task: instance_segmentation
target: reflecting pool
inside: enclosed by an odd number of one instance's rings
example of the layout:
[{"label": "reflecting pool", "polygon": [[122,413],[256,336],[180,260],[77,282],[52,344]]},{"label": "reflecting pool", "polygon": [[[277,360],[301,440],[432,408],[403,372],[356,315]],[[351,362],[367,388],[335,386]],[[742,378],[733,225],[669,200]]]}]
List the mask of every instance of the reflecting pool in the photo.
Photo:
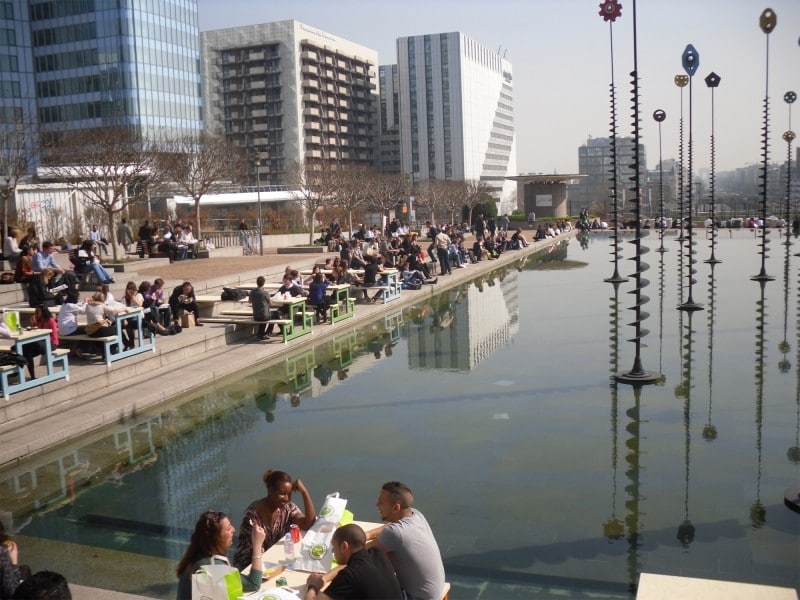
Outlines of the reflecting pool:
[{"label": "reflecting pool", "polygon": [[[22,549],[75,582],[162,598],[174,598],[174,569],[198,514],[209,507],[227,511],[237,526],[245,505],[262,494],[261,472],[277,467],[303,479],[319,506],[326,493],[339,490],[358,520],[377,520],[375,501],[381,483],[398,478],[411,486],[440,543],[453,598],[629,597],[641,571],[800,587],[799,517],[783,505],[784,490],[798,482],[800,411],[798,270],[800,263],[774,235],[766,270],[776,279],[762,286],[749,278],[760,270],[757,242],[747,230],[721,233],[715,256],[724,262],[710,269],[705,241],[699,240],[693,299],[705,309],[692,313],[675,310],[686,294],[678,242],[666,239],[667,253],[649,252],[646,335],[641,353],[644,369],[663,374],[659,384],[638,388],[613,384],[613,374],[633,367],[631,281],[616,288],[602,280],[612,274],[608,239],[599,235],[582,244],[575,240],[509,268],[501,269],[355,331],[341,326],[337,338],[187,397],[176,398],[157,412],[143,414],[0,475],[0,507],[13,521]],[[619,272],[629,274],[631,262],[623,260]],[[645,243],[655,249],[659,240],[653,235]]]}]

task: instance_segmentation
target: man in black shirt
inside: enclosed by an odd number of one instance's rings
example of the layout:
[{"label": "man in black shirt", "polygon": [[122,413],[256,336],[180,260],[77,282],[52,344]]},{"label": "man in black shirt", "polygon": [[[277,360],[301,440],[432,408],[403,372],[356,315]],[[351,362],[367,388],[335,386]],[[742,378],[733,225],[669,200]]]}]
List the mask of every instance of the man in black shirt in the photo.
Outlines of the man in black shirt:
[{"label": "man in black shirt", "polygon": [[307,591],[304,600],[314,600],[318,598],[328,598],[334,600],[401,600],[403,595],[392,565],[384,553],[376,548],[366,549],[366,534],[357,524],[349,524],[336,529],[332,539],[332,548],[334,556],[339,564],[345,566],[330,574],[336,574],[324,594],[320,591],[326,581],[321,574],[310,574],[307,580]]}]

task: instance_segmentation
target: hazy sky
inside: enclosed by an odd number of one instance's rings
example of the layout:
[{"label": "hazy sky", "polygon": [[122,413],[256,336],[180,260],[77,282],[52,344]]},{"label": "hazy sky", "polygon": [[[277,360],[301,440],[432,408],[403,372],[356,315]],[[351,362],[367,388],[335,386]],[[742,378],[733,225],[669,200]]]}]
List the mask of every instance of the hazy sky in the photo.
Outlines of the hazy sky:
[{"label": "hazy sky", "polygon": [[[503,52],[513,65],[518,168],[520,172],[578,173],[577,148],[590,137],[608,137],[610,117],[611,37],[614,45],[614,75],[617,94],[618,136],[631,135],[631,72],[633,68],[633,1],[621,0],[623,14],[611,26],[598,15],[601,0],[198,0],[200,29],[205,30],[274,21],[294,19],[377,50],[380,64],[396,63],[396,37],[455,31],[460,31],[493,50]],[[641,140],[646,145],[648,168],[654,168],[658,160],[658,128],[651,115],[659,107],[668,113],[662,127],[662,158],[677,158],[681,92],[674,82],[674,75],[685,73],[680,59],[688,43],[695,46],[701,62],[692,82],[692,132],[695,170],[709,166],[711,123],[711,93],[703,80],[713,70],[722,80],[714,95],[716,169],[720,171],[760,162],[761,132],[769,50],[770,162],[785,162],[787,146],[780,136],[789,128],[789,106],[782,98],[789,89],[800,94],[800,0],[772,0],[769,4],[753,0],[639,0],[636,7],[640,98]],[[761,31],[758,18],[767,6],[777,14],[777,25],[769,36]],[[689,138],[689,86],[683,88],[685,141]],[[800,134],[800,101],[793,104],[793,129]]]}]

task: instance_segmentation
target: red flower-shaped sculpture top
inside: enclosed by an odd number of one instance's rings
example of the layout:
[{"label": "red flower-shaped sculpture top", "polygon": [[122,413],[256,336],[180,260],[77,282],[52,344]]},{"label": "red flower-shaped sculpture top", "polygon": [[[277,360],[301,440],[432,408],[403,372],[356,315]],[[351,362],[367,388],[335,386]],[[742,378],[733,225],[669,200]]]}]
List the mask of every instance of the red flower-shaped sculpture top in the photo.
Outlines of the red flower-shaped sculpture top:
[{"label": "red flower-shaped sculpture top", "polygon": [[600,6],[599,15],[603,17],[604,21],[609,21],[614,22],[621,15],[622,5],[616,0],[605,0]]}]

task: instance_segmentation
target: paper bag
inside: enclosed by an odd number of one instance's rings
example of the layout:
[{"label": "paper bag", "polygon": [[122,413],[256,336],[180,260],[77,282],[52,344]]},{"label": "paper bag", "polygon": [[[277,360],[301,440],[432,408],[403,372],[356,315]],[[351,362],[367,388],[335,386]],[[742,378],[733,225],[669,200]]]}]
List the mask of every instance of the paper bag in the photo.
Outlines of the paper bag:
[{"label": "paper bag", "polygon": [[347,500],[339,497],[340,493],[336,492],[327,496],[314,524],[306,533],[303,539],[299,555],[296,561],[295,568],[297,570],[321,573],[327,572],[332,568],[333,555],[331,543],[334,531],[345,513]]},{"label": "paper bag", "polygon": [[181,316],[181,328],[188,328],[195,327],[195,319],[193,313],[184,312]]},{"label": "paper bag", "polygon": [[299,600],[299,597],[293,589],[286,587],[272,587],[256,593],[251,596],[247,596],[248,600]]},{"label": "paper bag", "polygon": [[[243,595],[243,590],[240,573],[236,568],[229,565],[228,561],[225,557],[214,555],[212,559],[212,564],[201,566],[199,570],[192,575],[191,583],[192,591],[192,600],[236,600]],[[219,560],[221,564],[214,564],[214,560]]]}]

